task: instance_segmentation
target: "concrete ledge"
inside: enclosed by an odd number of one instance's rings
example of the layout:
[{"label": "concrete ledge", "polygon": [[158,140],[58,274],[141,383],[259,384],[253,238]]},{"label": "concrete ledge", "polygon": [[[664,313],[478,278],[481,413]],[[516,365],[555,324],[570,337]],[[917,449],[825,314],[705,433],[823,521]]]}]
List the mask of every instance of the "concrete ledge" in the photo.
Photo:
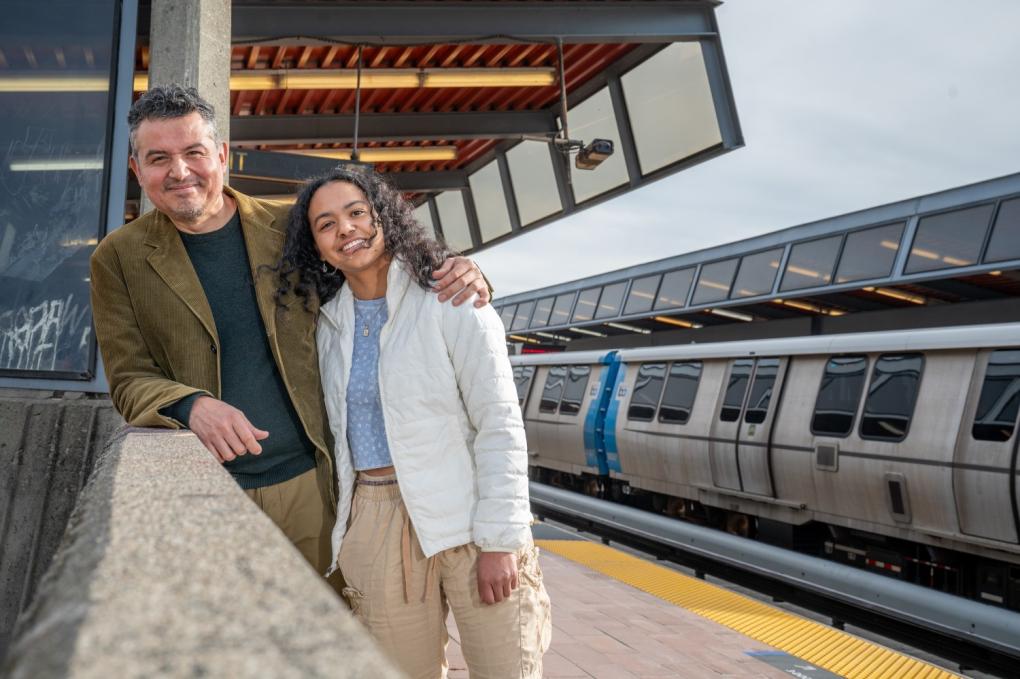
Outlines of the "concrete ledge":
[{"label": "concrete ledge", "polygon": [[63,677],[229,676],[234,677],[397,677],[365,632],[321,578],[191,434],[127,428],[111,439],[72,514],[64,539],[29,608],[21,615],[1,675],[14,678]]}]

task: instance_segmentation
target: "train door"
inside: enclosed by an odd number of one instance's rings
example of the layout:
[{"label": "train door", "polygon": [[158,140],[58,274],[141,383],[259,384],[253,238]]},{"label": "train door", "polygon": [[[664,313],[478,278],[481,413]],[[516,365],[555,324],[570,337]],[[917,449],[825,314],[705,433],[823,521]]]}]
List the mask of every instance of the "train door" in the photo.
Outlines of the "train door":
[{"label": "train door", "polygon": [[711,428],[710,459],[713,482],[716,487],[737,490],[742,490],[736,447],[740,424],[740,419],[754,366],[754,359],[739,359],[731,363],[725,385],[720,395],[721,402]]},{"label": "train door", "polygon": [[737,459],[743,491],[762,495],[775,496],[771,470],[771,431],[777,412],[788,360],[784,358],[762,358],[757,360],[740,423],[737,440]]},{"label": "train door", "polygon": [[961,532],[969,535],[1013,543],[1018,541],[1020,526],[1016,496],[1020,491],[1020,480],[1017,476],[1018,428],[1018,411],[1020,407],[1020,349],[980,351],[954,455],[954,491]]}]

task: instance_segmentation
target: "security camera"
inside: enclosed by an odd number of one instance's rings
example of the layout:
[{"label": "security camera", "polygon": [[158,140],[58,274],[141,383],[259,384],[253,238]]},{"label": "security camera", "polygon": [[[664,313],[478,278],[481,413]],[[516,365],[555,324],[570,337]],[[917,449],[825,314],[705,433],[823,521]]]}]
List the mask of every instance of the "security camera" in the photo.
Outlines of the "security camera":
[{"label": "security camera", "polygon": [[604,139],[593,139],[590,143],[579,151],[575,160],[575,167],[580,170],[593,170],[614,153],[614,144],[612,140]]}]

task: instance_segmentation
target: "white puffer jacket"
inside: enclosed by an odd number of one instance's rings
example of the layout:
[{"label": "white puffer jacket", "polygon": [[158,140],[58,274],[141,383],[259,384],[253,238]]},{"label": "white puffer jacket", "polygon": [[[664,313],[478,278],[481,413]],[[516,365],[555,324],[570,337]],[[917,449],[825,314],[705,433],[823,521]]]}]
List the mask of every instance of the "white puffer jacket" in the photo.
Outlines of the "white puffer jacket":
[{"label": "white puffer jacket", "polygon": [[[388,443],[405,504],[425,556],[472,542],[485,551],[517,551],[528,542],[531,518],[528,493],[527,450],[524,429],[500,319],[491,305],[478,310],[469,304],[453,307],[416,283],[397,259],[389,267],[386,298],[389,317],[380,334],[379,389]],[[326,406],[334,439],[339,487],[337,521],[331,536],[334,567],[350,514],[355,474],[346,435],[346,396],[353,346],[354,319],[353,294],[346,283],[336,297],[322,307],[317,329],[318,356]]]}]

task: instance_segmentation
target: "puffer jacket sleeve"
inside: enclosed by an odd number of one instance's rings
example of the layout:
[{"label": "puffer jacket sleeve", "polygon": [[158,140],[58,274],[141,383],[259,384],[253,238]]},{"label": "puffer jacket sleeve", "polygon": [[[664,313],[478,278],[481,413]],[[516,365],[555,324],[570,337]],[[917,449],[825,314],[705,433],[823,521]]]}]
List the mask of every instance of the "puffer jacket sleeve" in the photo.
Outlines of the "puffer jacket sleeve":
[{"label": "puffer jacket sleeve", "polygon": [[478,310],[470,305],[457,307],[441,303],[443,333],[469,419],[476,432],[472,450],[474,457],[478,499],[473,526],[473,541],[484,551],[516,552],[528,543],[532,518],[528,493],[527,448],[523,423],[511,367],[507,353],[502,322],[490,304]]}]

